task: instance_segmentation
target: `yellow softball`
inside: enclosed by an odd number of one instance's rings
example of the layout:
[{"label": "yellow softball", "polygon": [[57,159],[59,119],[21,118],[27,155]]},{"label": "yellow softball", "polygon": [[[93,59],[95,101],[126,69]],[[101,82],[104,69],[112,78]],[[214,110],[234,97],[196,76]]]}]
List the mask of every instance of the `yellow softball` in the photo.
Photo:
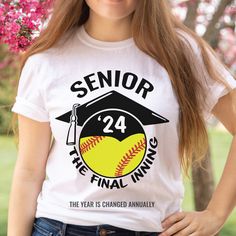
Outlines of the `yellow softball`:
[{"label": "yellow softball", "polygon": [[144,133],[139,133],[130,136],[125,139],[120,141],[113,137],[107,136],[93,136],[85,137],[80,139],[80,152],[83,159],[86,165],[92,170],[96,173],[102,176],[107,177],[118,177],[123,176],[128,174],[138,167],[142,160],[145,154],[146,146],[146,142]]}]

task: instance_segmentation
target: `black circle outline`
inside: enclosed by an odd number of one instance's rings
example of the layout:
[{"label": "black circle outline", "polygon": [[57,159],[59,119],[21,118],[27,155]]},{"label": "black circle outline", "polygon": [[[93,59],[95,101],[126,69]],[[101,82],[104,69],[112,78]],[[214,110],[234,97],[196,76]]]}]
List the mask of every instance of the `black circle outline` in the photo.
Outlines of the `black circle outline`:
[{"label": "black circle outline", "polygon": [[104,111],[108,111],[112,110],[119,111],[123,112],[133,117],[140,125],[143,130],[143,133],[145,137],[145,151],[143,156],[140,162],[136,167],[135,169],[134,169],[130,172],[124,175],[116,177],[106,176],[104,176],[96,172],[88,166],[86,162],[84,160],[83,156],[80,151],[80,138],[79,136],[78,146],[80,155],[83,162],[91,171],[100,176],[106,178],[110,178],[112,179],[124,177],[130,174],[136,170],[141,164],[143,162],[145,155],[146,157],[147,145],[147,139],[145,131],[141,122],[132,114],[126,111],[120,109],[114,108],[108,108],[110,109],[105,109],[98,112],[97,112],[88,118],[84,123],[81,129],[81,134],[84,127],[88,121],[98,114],[104,112]]}]

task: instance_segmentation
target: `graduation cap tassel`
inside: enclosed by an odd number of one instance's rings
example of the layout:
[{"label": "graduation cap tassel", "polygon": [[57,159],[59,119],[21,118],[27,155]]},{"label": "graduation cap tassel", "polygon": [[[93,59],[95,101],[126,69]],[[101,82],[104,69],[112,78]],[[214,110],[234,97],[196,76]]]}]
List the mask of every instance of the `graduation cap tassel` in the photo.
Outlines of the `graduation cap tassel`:
[{"label": "graduation cap tassel", "polygon": [[70,126],[68,131],[66,144],[69,145],[75,145],[76,143],[76,129],[77,121],[76,108],[80,105],[78,104],[74,104],[72,108],[72,112],[70,118]]}]

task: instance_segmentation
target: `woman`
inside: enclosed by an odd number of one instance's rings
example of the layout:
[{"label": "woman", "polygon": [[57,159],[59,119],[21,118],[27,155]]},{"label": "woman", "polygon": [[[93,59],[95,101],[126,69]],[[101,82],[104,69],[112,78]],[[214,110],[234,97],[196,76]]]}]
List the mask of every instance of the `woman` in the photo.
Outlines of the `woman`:
[{"label": "woman", "polygon": [[[12,111],[18,113],[19,129],[19,152],[14,174],[10,201],[8,231],[8,236],[45,235],[176,235],[206,236],[214,235],[220,230],[234,206],[236,197],[235,177],[236,155],[235,88],[236,82],[227,69],[218,59],[207,43],[173,17],[166,0],[104,0],[68,1],[58,0],[47,28],[23,56],[22,71],[19,83],[18,92]],[[206,210],[199,212],[182,212],[183,187],[181,176],[181,167],[186,173],[191,163],[203,157],[207,150],[208,142],[205,121],[213,114],[220,120],[234,137],[222,178]]]}]

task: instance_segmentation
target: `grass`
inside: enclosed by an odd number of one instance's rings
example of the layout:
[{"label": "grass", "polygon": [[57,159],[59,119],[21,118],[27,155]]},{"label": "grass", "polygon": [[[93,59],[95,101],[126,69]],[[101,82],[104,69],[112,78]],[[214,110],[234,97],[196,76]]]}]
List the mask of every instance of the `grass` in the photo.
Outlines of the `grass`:
[{"label": "grass", "polygon": [[[4,136],[0,136],[0,171],[1,175],[0,182],[0,236],[6,236],[7,220],[7,212],[9,195],[12,175],[15,162],[16,158],[16,147],[13,138]],[[222,131],[218,131],[213,129],[209,129],[209,137],[212,149],[212,158],[214,170],[215,181],[218,182],[223,170],[227,155],[230,145],[232,138],[232,136]],[[236,236],[236,209],[228,219],[226,223],[221,232],[221,236]],[[183,204],[183,209],[189,211],[194,209],[192,190],[191,182],[189,180],[185,180],[185,198]]]},{"label": "grass", "polygon": [[15,146],[13,138],[7,137],[0,137],[0,236],[6,236],[7,215],[8,205],[9,194],[10,190],[11,180],[13,172],[13,170],[16,158],[16,146]]}]

